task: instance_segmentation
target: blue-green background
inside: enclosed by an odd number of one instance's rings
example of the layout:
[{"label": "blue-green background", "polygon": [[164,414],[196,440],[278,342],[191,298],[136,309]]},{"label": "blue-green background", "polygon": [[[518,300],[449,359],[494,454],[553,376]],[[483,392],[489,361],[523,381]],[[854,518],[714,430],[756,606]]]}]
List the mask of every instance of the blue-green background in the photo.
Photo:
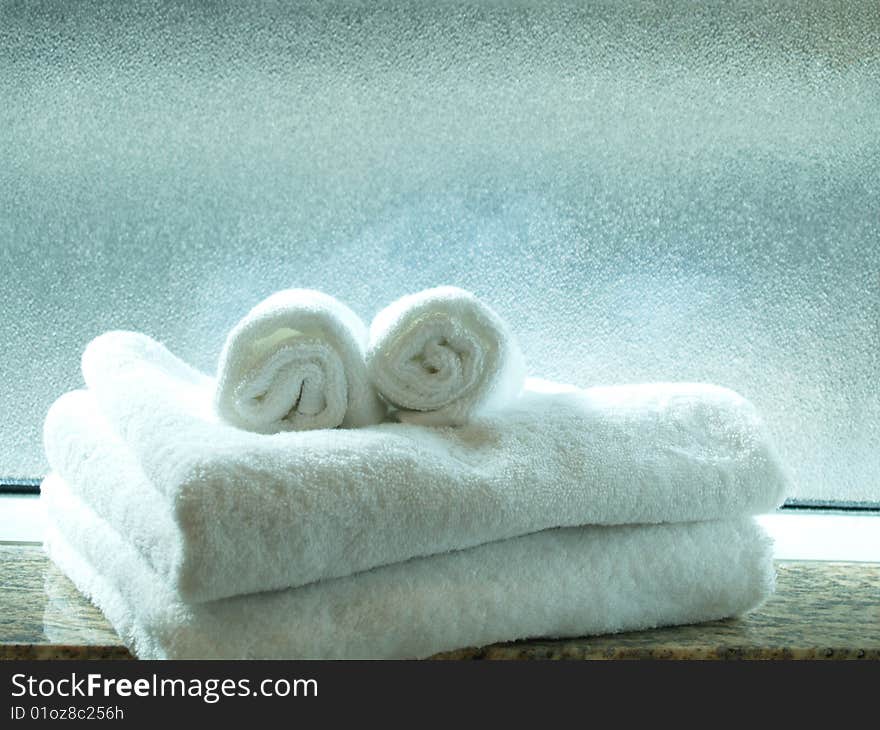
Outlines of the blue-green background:
[{"label": "blue-green background", "polygon": [[278,288],[309,285],[339,296],[367,318],[392,299],[423,287],[449,282],[475,290],[511,321],[536,374],[582,384],[661,380],[707,380],[734,387],[758,404],[796,477],[798,497],[880,499],[880,5],[876,2],[740,2],[425,2],[383,3],[0,3],[0,476],[41,476],[46,468],[40,441],[41,420],[54,397],[81,382],[77,359],[87,339],[109,328],[133,328],[149,333],[201,368],[211,371],[227,329],[255,302]]}]

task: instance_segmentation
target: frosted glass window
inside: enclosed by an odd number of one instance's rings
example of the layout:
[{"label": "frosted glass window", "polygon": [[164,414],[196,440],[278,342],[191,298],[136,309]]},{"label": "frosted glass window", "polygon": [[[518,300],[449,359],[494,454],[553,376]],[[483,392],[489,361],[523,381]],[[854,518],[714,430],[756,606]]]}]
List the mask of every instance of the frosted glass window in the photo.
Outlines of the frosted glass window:
[{"label": "frosted glass window", "polygon": [[875,0],[816,2],[511,2],[437,3],[426,1],[382,3],[0,3],[0,477],[40,477],[45,471],[40,425],[53,398],[80,384],[79,355],[88,339],[111,327],[144,330],[205,371],[212,369],[227,329],[253,304],[280,287],[311,286],[341,297],[365,317],[404,293],[445,282],[473,289],[514,323],[534,373],[583,385],[654,380],[702,380],[730,386],[755,401],[794,472],[802,499],[880,500],[880,5]]}]

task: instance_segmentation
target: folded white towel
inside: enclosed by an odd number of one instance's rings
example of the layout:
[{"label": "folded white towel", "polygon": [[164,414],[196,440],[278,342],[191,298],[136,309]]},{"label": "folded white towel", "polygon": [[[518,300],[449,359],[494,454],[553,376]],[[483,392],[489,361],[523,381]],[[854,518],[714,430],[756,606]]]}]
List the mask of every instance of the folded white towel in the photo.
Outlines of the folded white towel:
[{"label": "folded white towel", "polygon": [[81,496],[133,542],[173,589],[189,601],[204,601],[243,593],[287,587],[559,526],[721,519],[770,511],[783,500],[787,481],[752,405],[731,391],[708,385],[646,385],[579,390],[531,380],[522,397],[505,412],[484,416],[459,429],[427,429],[396,422],[349,430],[284,433],[266,436],[239,430],[217,420],[210,407],[214,384],[145,336],[131,333],[108,340],[114,347],[90,347],[84,371],[90,390],[66,394],[51,408],[44,427],[45,447],[50,464]]},{"label": "folded white towel", "polygon": [[362,426],[379,422],[386,412],[369,382],[364,361],[367,329],[354,312],[330,296],[313,290],[296,289],[278,292],[254,307],[229,333],[219,360],[215,405],[219,415],[228,422],[241,428],[262,433],[274,433],[280,431]]},{"label": "folded white towel", "polygon": [[476,415],[507,405],[521,390],[525,376],[524,360],[513,336],[500,317],[471,293],[455,287],[444,286],[403,297],[378,313],[371,324],[367,363],[370,375],[378,390],[389,403],[402,410],[398,415],[400,420],[427,425],[460,425]]},{"label": "folded white towel", "polygon": [[298,588],[193,605],[183,604],[154,574],[130,544],[71,495],[60,480],[50,477],[44,484],[44,499],[51,519],[45,546],[49,555],[107,617],[125,643],[140,658],[421,658],[445,650],[537,636],[579,636],[717,619],[741,613],[761,602],[772,591],[773,574],[769,541],[751,520],[635,527],[559,529],[380,568],[359,574]]}]

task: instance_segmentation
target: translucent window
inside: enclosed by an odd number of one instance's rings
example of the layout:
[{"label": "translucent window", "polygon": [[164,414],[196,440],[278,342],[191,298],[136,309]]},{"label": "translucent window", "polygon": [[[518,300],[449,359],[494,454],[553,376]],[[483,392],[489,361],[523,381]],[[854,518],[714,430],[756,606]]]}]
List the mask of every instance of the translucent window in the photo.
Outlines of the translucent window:
[{"label": "translucent window", "polygon": [[80,385],[79,356],[88,339],[112,327],[145,331],[203,370],[212,371],[226,331],[251,305],[280,287],[311,286],[341,297],[366,318],[401,294],[446,282],[472,289],[508,318],[518,333],[534,374],[582,384],[664,380],[707,380],[733,387],[761,409],[805,499],[878,500],[880,490],[880,5],[872,0],[815,2],[660,3],[441,3],[419,2],[312,4],[3,3],[0,13],[0,477],[40,477],[46,470],[39,431],[48,406],[62,392]]}]

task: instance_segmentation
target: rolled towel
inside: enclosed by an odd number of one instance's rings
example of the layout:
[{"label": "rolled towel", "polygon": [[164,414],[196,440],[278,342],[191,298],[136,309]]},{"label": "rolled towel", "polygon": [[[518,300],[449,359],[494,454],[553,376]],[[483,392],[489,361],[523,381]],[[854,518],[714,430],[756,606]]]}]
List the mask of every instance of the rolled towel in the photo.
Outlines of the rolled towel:
[{"label": "rolled towel", "polygon": [[219,360],[215,406],[219,417],[240,428],[261,433],[342,427],[359,427],[381,421],[386,412],[368,379],[364,362],[367,328],[351,309],[328,295],[313,290],[293,289],[276,293],[253,308],[229,333]]},{"label": "rolled towel", "polygon": [[770,542],[753,520],[618,527],[578,527],[544,531],[517,538],[385,566],[349,576],[296,588],[234,597],[208,603],[187,604],[167,588],[129,541],[75,497],[58,477],[47,478],[41,498],[50,519],[45,542],[48,555],[105,614],[125,644],[142,659],[243,658],[420,658],[442,651],[530,637],[580,636],[718,619],[745,612],[768,597],[774,581]]},{"label": "rolled towel", "polygon": [[367,363],[370,377],[385,400],[400,410],[399,420],[426,425],[461,425],[476,415],[507,405],[521,390],[525,377],[524,360],[515,340],[504,320],[472,294],[456,287],[444,286],[403,297],[378,313],[371,324]]}]

